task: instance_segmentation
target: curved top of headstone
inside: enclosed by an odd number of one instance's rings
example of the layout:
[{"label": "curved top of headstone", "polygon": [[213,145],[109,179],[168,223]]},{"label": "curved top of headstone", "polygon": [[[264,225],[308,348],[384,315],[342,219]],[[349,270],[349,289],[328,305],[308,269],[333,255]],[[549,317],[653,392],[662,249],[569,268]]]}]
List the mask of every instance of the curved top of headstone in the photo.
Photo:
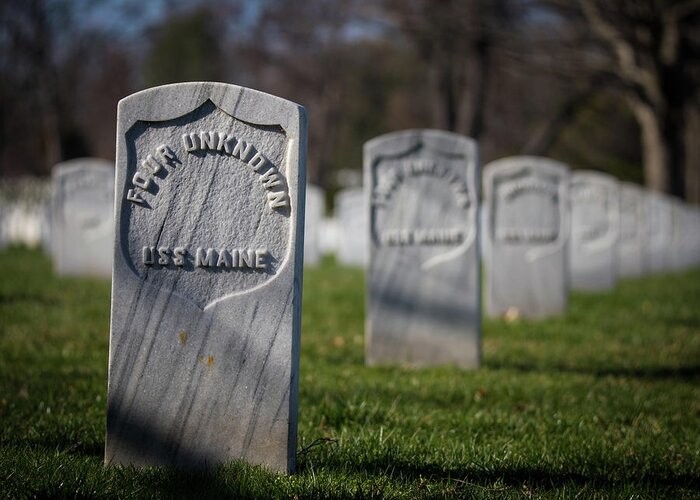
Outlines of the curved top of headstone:
[{"label": "curved top of headstone", "polygon": [[638,184],[631,182],[622,182],[622,180],[619,184],[621,189],[633,191],[637,192],[639,194],[643,193],[644,189],[643,187]]},{"label": "curved top of headstone", "polygon": [[541,172],[548,172],[557,175],[567,175],[570,170],[568,166],[562,162],[544,157],[524,155],[520,156],[513,156],[495,160],[487,164],[484,168],[484,181],[487,186],[494,175],[505,173],[518,170],[525,168],[535,168]]},{"label": "curved top of headstone", "polygon": [[618,185],[619,183],[617,178],[610,174],[598,171],[590,170],[576,170],[571,173],[572,181],[586,181],[609,185],[613,187]]},{"label": "curved top of headstone", "polygon": [[461,148],[469,149],[474,156],[474,160],[476,160],[475,156],[478,150],[476,141],[465,136],[456,133],[434,129],[410,129],[385,134],[374,138],[368,141],[364,145],[364,150],[366,154],[374,154],[375,151],[380,151],[385,155],[399,154],[413,147],[415,147],[425,142],[428,147],[433,145],[442,152],[454,148],[454,144],[459,144]]},{"label": "curved top of headstone", "polygon": [[68,160],[55,164],[52,168],[52,177],[60,176],[68,174],[77,170],[82,170],[87,168],[92,169],[97,169],[108,170],[112,172],[114,171],[114,162],[99,158],[85,157]]},{"label": "curved top of headstone", "polygon": [[199,107],[208,100],[222,110],[242,121],[248,121],[257,125],[278,125],[293,135],[297,135],[301,125],[305,120],[305,109],[300,105],[288,100],[263,92],[230,84],[215,82],[185,82],[160,86],[137,92],[119,101],[119,113],[118,130],[127,130],[137,121],[164,121],[177,118]]}]

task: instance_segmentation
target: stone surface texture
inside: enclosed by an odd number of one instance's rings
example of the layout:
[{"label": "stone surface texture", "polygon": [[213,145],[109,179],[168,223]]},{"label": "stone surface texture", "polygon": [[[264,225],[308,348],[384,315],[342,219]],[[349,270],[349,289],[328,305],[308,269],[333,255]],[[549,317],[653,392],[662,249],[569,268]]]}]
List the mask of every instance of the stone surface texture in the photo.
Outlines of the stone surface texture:
[{"label": "stone surface texture", "polygon": [[614,289],[617,279],[617,248],[620,228],[619,221],[619,189],[617,180],[610,175],[591,171],[577,171],[572,173],[570,185],[571,209],[571,237],[569,245],[570,255],[571,289],[587,291],[598,291]]},{"label": "stone surface texture", "polygon": [[[105,160],[93,158],[80,158],[57,164],[52,170],[51,223],[51,252],[55,271],[58,275],[71,276],[95,276],[107,278],[111,276],[114,239],[114,191],[115,175],[114,164]],[[41,215],[37,213],[37,242],[41,239],[40,221]]]},{"label": "stone surface texture", "polygon": [[488,315],[498,316],[507,314],[512,317],[521,316],[535,318],[564,313],[568,305],[569,287],[567,264],[570,227],[569,194],[569,172],[566,166],[550,159],[527,156],[503,158],[487,165],[484,170],[484,190],[489,218],[486,230],[488,234],[490,255],[484,260],[488,263],[486,282],[486,303]]},{"label": "stone surface texture", "polygon": [[364,145],[364,168],[369,214],[370,260],[367,275],[366,359],[368,364],[396,363],[414,365],[452,364],[465,368],[477,368],[480,362],[480,281],[478,219],[479,160],[476,142],[460,135],[434,130],[410,130],[379,136]]},{"label": "stone surface texture", "polygon": [[367,210],[364,192],[362,188],[352,188],[339,191],[335,197],[335,217],[337,221],[337,241],[336,256],[339,263],[346,266],[359,267],[366,267],[368,259],[368,243]]},{"label": "stone surface texture", "polygon": [[202,468],[240,458],[282,473],[294,470],[296,453],[298,372],[303,255],[306,125],[304,109],[292,102],[253,90],[220,83],[195,82],[168,85],[139,92],[120,101],[118,109],[116,235],[114,251],[107,424],[105,460],[106,464],[171,465],[186,468]]}]

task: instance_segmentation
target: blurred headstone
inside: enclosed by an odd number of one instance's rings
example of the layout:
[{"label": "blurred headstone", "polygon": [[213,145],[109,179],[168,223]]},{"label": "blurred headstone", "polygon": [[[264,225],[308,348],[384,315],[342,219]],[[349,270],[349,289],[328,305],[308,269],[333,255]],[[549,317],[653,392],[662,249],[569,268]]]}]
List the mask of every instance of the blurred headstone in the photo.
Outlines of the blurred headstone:
[{"label": "blurred headstone", "polygon": [[367,336],[366,351],[368,364],[399,363],[414,365],[452,364],[465,368],[477,368],[480,362],[480,275],[478,233],[478,202],[479,170],[477,146],[473,140],[456,134],[434,130],[410,130],[380,136],[366,143],[364,151],[365,183],[369,190],[370,256],[367,277]]},{"label": "blurred headstone", "polygon": [[239,458],[283,473],[294,469],[296,456],[298,374],[304,215],[306,134],[304,108],[272,95],[228,84],[200,82],[168,85],[139,92],[122,100],[118,109],[117,174],[117,222],[112,303],[106,449],[105,463],[144,465],[174,465],[186,468],[210,467]]},{"label": "blurred headstone", "polygon": [[4,200],[0,196],[0,250],[4,249],[7,245],[5,234],[6,218],[6,211],[7,211]]},{"label": "blurred headstone", "polygon": [[700,264],[700,208],[695,205],[685,204],[685,212],[684,231],[686,236],[684,254],[685,267],[691,267]]},{"label": "blurred headstone", "polygon": [[38,246],[42,241],[43,227],[43,208],[50,199],[51,185],[46,179],[31,177],[24,177],[16,179],[0,179],[0,202],[3,206],[3,237],[6,244],[21,245],[33,248]]},{"label": "blurred headstone", "polygon": [[320,235],[321,227],[321,221],[324,215],[325,203],[325,196],[323,191],[320,187],[308,185],[306,189],[306,193],[304,237],[304,266],[315,266],[319,264],[321,257]]},{"label": "blurred headstone", "polygon": [[640,186],[629,183],[621,183],[620,188],[620,223],[618,251],[618,276],[623,277],[637,277],[645,274],[646,264],[646,249],[648,223],[646,205],[645,192]]},{"label": "blurred headstone", "polygon": [[497,160],[484,168],[484,190],[489,217],[486,230],[489,234],[489,250],[486,289],[487,312],[491,315],[505,315],[534,318],[563,313],[568,306],[569,286],[567,267],[570,213],[569,208],[569,170],[564,164],[545,158],[522,156]]},{"label": "blurred headstone", "polygon": [[619,227],[619,190],[617,180],[612,176],[597,172],[577,171],[572,173],[570,185],[571,209],[571,239],[569,243],[569,262],[571,273],[571,289],[593,291],[609,290],[614,288],[617,278],[617,250]]},{"label": "blurred headstone", "polygon": [[336,184],[342,189],[362,188],[362,170],[352,169],[347,168],[338,170],[335,175]]},{"label": "blurred headstone", "polygon": [[337,260],[341,265],[363,267],[367,265],[368,244],[367,211],[365,195],[362,189],[347,189],[336,193],[335,201],[335,213],[338,235]]},{"label": "blurred headstone", "polygon": [[320,222],[319,233],[319,245],[322,255],[337,254],[338,250],[338,225],[336,217],[322,217]]},{"label": "blurred headstone", "polygon": [[[692,228],[689,219],[690,212],[686,203],[677,198],[669,197],[668,201],[670,205],[672,225],[668,269],[679,271],[687,268],[692,265],[691,251],[689,251],[689,243],[692,237]],[[700,231],[700,228],[695,229]]]},{"label": "blurred headstone", "polygon": [[673,224],[671,206],[669,199],[666,195],[655,192],[647,191],[646,198],[649,221],[649,226],[647,246],[648,250],[648,268],[651,273],[655,273],[662,272],[668,269],[670,264],[670,250],[672,238]]},{"label": "blurred headstone", "polygon": [[53,186],[51,205],[51,251],[55,272],[59,275],[68,276],[95,276],[107,278],[111,276],[114,239],[114,165],[109,161],[93,158],[80,158],[57,164],[52,170]]}]

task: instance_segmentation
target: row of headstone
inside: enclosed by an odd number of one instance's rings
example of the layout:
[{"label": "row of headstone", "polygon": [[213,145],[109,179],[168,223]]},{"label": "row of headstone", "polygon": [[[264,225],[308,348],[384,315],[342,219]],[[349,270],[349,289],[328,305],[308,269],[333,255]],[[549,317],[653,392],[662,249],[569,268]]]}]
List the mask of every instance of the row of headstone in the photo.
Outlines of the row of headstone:
[{"label": "row of headstone", "polygon": [[100,159],[82,158],[57,164],[52,170],[52,180],[48,182],[38,179],[23,179],[18,182],[5,182],[0,189],[0,244],[4,246],[12,244],[34,247],[41,246],[45,253],[51,257],[55,271],[58,275],[111,277],[112,268],[112,251],[114,239],[114,168],[112,163]]},{"label": "row of headstone", "polygon": [[[565,311],[567,290],[598,291],[612,289],[619,278],[632,277],[666,270],[683,269],[698,263],[698,245],[693,243],[699,231],[697,209],[669,196],[651,192],[637,185],[621,182],[604,173],[585,171],[569,172],[566,166],[544,158],[516,157],[494,162],[487,167],[495,173],[485,175],[484,190],[486,198],[481,207],[480,225],[484,234],[481,245],[482,259],[489,270],[491,256],[504,264],[487,276],[487,308],[491,314],[522,313],[527,316],[540,316]],[[323,252],[336,252],[339,264],[368,267],[367,261],[359,258],[363,248],[369,248],[369,232],[358,215],[367,220],[366,205],[358,189],[339,192],[337,196],[335,224],[338,234],[335,244],[328,245]],[[523,291],[508,284],[514,275],[529,288]],[[540,266],[546,269],[565,269],[555,277],[540,271]],[[558,193],[557,182],[564,183],[565,192]],[[519,300],[508,295],[523,295]]]},{"label": "row of headstone", "polygon": [[[114,234],[110,253],[113,259],[107,423],[105,463],[205,467],[240,458],[279,471],[295,469],[304,223],[326,224],[315,194],[305,195],[306,123],[303,107],[255,90],[217,83],[184,83],[148,89],[121,100],[118,107]],[[487,236],[487,310],[497,315],[514,310],[533,315],[552,314],[567,306],[570,238],[576,232],[583,256],[596,255],[577,272],[596,285],[601,281],[596,266],[615,260],[608,244],[619,227],[606,211],[616,203],[606,182],[571,183],[568,168],[552,160],[528,157],[503,159],[486,167],[484,176],[487,216],[480,228],[480,166],[476,142],[458,134],[428,130],[414,130],[385,135],[366,143],[364,151],[365,192],[346,193],[337,199],[338,254],[367,266],[367,363],[452,364],[472,369],[480,364],[481,296],[480,238]],[[658,257],[661,266],[683,264],[690,254],[695,264],[700,242],[682,232],[698,228],[698,210],[670,206],[654,215],[658,227],[677,220],[684,228],[667,233],[680,250]],[[93,167],[76,178],[75,185],[58,188],[64,213],[92,214],[107,192],[90,178],[101,168]],[[76,240],[97,232],[98,219],[68,217],[51,228]],[[578,208],[572,222],[570,191],[583,203],[603,205]],[[347,228],[365,235],[366,246],[342,235]],[[82,256],[64,267],[83,268],[90,258]],[[73,252],[64,238],[54,251]],[[82,191],[91,191],[92,201],[81,201]],[[308,258],[317,259],[316,244]],[[100,250],[95,262],[106,260]],[[305,214],[305,204],[317,214]],[[585,270],[595,268],[594,279]],[[318,234],[318,249],[325,244]],[[80,221],[71,229],[69,220]]]},{"label": "row of headstone", "polygon": [[698,237],[700,230],[700,212],[697,208],[667,195],[648,191],[631,183],[622,183],[605,174],[594,172],[573,172],[571,181],[572,191],[571,205],[572,215],[571,242],[570,246],[572,289],[593,291],[613,289],[618,278],[640,276],[646,274],[687,268],[700,263],[700,249]]},{"label": "row of headstone", "polygon": [[49,226],[47,204],[50,194],[50,184],[38,178],[21,178],[16,180],[3,180],[0,184],[0,248],[10,245],[21,245],[32,248],[44,245],[47,240],[47,232]]}]

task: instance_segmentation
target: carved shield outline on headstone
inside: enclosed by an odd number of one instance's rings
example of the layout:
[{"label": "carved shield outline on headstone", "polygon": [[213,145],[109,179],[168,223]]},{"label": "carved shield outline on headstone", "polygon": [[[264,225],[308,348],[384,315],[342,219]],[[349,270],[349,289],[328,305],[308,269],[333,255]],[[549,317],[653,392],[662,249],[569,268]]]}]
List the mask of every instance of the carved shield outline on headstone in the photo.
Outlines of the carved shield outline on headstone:
[{"label": "carved shield outline on headstone", "polygon": [[[305,114],[303,108],[291,102],[269,94],[229,84],[204,82],[190,82],[152,88],[134,94],[120,101],[117,128],[118,138],[115,213],[117,227],[121,228],[119,218],[123,212],[124,203],[133,203],[126,198],[131,186],[127,174],[129,162],[139,160],[130,157],[128,143],[124,136],[139,122],[168,122],[184,116],[199,108],[209,101],[220,111],[241,122],[256,127],[279,127],[286,135],[286,149],[283,155],[283,173],[288,189],[291,209],[289,214],[290,226],[284,255],[280,256],[274,275],[262,283],[246,289],[228,292],[216,297],[202,305],[191,297],[176,290],[169,292],[206,311],[225,300],[257,291],[272,283],[292,264],[289,257],[294,244],[303,235],[303,220],[299,220],[298,214],[303,212],[303,199],[298,199],[298,186],[305,182],[304,170],[290,178],[289,173],[292,165],[299,164],[306,147],[305,136],[300,136],[299,131],[305,124]],[[115,258],[120,260],[120,264],[130,269],[134,279],[142,281],[145,287],[159,291],[162,287],[149,283],[136,273],[124,253],[126,243],[120,230],[115,236]],[[289,113],[281,113],[280,109],[289,109]],[[188,93],[188,86],[197,91]],[[286,120],[280,120],[282,114]],[[115,259],[115,269],[118,264]]]},{"label": "carved shield outline on headstone", "polygon": [[434,151],[441,156],[463,154],[466,168],[459,173],[467,186],[469,204],[466,209],[468,216],[467,223],[467,232],[463,240],[458,246],[432,256],[420,264],[423,270],[448,262],[465,253],[472,245],[477,244],[479,201],[478,186],[480,185],[478,148],[475,141],[465,136],[444,131],[425,129],[413,129],[382,135],[367,142],[364,147],[365,179],[369,222],[368,227],[372,244],[376,244],[377,238],[375,231],[375,208],[372,199],[373,195],[371,191],[375,186],[376,168],[382,160],[399,158],[416,149],[423,148]]},{"label": "carved shield outline on headstone", "polygon": [[[589,171],[576,171],[572,173],[570,181],[570,192],[572,208],[572,238],[574,229],[573,224],[573,213],[575,193],[578,183],[586,183],[595,186],[596,189],[604,190],[609,198],[606,205],[609,209],[606,214],[607,220],[607,225],[606,230],[603,235],[590,241],[582,242],[583,248],[588,252],[593,253],[602,248],[606,248],[615,244],[619,236],[619,189],[617,179],[610,175],[601,172]],[[618,207],[614,207],[615,203]]]},{"label": "carved shield outline on headstone", "polygon": [[494,216],[495,212],[495,182],[498,177],[514,177],[534,168],[552,176],[561,178],[558,188],[559,212],[560,227],[557,237],[553,242],[529,249],[525,257],[532,262],[553,253],[560,251],[568,243],[570,234],[569,226],[570,222],[568,206],[569,186],[569,169],[565,164],[548,158],[533,156],[515,156],[493,161],[486,166],[484,172],[484,193],[490,216],[489,223],[486,229],[487,236],[491,241],[495,240]]}]

